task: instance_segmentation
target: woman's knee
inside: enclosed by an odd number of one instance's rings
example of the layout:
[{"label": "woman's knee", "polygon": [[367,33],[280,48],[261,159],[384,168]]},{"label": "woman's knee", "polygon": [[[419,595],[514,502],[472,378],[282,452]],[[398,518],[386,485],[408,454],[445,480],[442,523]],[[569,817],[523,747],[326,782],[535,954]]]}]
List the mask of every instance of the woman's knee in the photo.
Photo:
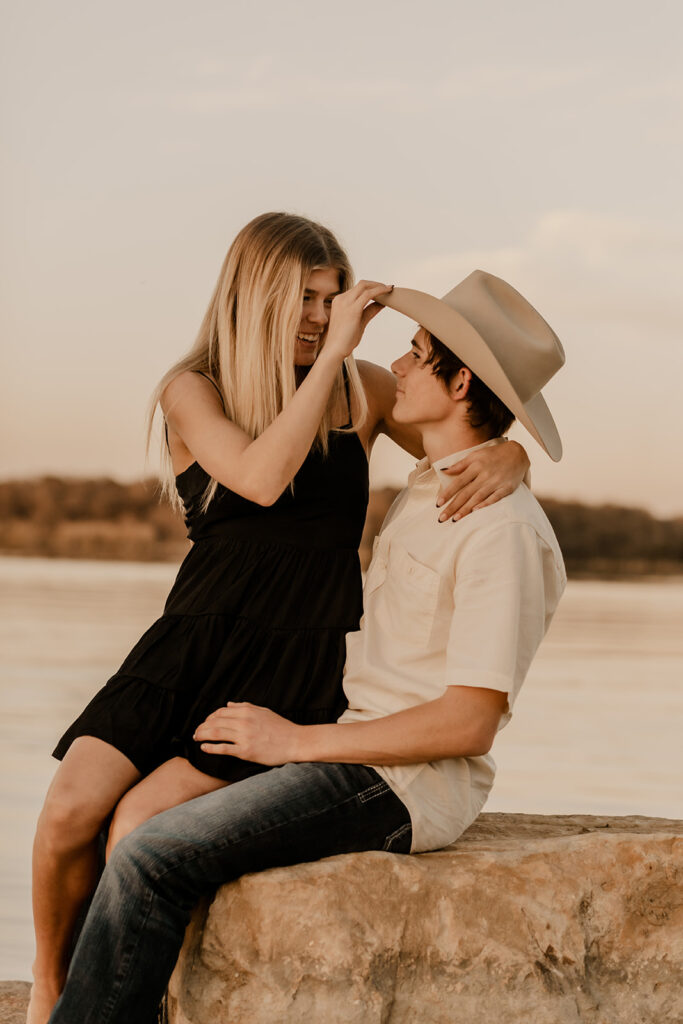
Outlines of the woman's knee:
[{"label": "woman's knee", "polygon": [[89,843],[98,835],[121,796],[139,779],[140,773],[124,754],[109,744],[96,738],[87,736],[77,738],[71,745],[57,771],[49,790],[38,822],[37,841],[57,852],[77,849]]},{"label": "woman's knee", "polygon": [[66,785],[57,787],[49,792],[38,820],[37,835],[38,839],[57,852],[76,849],[94,840],[104,825],[111,809],[104,807],[88,793],[80,788]]},{"label": "woman's knee", "polygon": [[123,796],[115,810],[110,824],[106,852],[107,861],[119,842],[126,837],[150,817],[134,793]]}]

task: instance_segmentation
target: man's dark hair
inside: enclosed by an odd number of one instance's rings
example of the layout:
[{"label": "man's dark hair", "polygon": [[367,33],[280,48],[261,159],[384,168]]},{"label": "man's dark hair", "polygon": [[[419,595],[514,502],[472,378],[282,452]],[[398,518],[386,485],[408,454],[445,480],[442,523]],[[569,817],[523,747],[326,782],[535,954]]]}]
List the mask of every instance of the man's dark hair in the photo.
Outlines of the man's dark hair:
[{"label": "man's dark hair", "polygon": [[[490,433],[491,438],[501,436],[508,430],[515,418],[505,404],[473,373],[467,394],[468,408],[468,424],[475,429],[486,428]],[[427,331],[430,353],[424,363],[431,365],[431,372],[441,380],[447,388],[460,370],[467,366],[452,351],[437,338]]]}]

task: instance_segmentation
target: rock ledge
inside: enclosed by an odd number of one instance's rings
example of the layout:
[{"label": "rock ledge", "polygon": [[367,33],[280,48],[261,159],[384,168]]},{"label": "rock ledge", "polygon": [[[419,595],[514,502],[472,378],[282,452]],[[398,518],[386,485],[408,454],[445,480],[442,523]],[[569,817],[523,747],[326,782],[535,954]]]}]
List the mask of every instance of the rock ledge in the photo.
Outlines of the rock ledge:
[{"label": "rock ledge", "polygon": [[219,890],[213,902],[195,912],[169,991],[170,1024],[471,1024],[484,1020],[524,1024],[679,1024],[683,1019],[683,996],[680,983],[683,960],[683,822],[640,817],[544,816],[484,813],[453,847],[416,857],[379,853],[354,854],[247,876]]},{"label": "rock ledge", "polygon": [[[169,991],[170,1024],[453,1024],[479,1024],[482,1020],[520,1024],[676,1024],[683,1022],[683,822],[639,817],[546,816],[485,814],[451,848],[435,853],[410,857],[379,853],[355,854],[249,876],[221,889],[212,903],[196,910]],[[0,1024],[24,1024],[29,987],[26,982],[0,982]]]},{"label": "rock ledge", "polygon": [[0,1024],[25,1024],[31,984],[25,981],[0,981]]}]

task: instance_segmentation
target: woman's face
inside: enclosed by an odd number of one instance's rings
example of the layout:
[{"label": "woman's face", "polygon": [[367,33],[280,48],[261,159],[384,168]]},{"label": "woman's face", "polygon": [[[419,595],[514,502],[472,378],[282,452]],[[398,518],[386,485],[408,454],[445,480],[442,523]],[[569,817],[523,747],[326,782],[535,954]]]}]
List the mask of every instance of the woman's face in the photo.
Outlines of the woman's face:
[{"label": "woman's face", "polygon": [[301,318],[296,341],[294,363],[298,366],[309,366],[313,364],[320,349],[329,318],[332,299],[340,292],[340,283],[339,272],[333,268],[313,269],[306,282],[304,293]]}]

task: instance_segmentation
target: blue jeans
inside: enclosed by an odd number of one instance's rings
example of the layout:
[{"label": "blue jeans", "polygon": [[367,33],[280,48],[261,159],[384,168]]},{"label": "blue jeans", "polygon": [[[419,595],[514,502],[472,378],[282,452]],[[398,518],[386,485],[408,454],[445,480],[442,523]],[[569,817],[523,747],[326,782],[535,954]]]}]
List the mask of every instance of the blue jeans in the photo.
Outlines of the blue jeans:
[{"label": "blue jeans", "polygon": [[50,1024],[152,1024],[173,969],[193,907],[203,895],[244,874],[348,852],[383,850],[406,853],[410,851],[412,832],[409,814],[403,803],[373,769],[358,765],[305,763],[277,767],[157,815],[120,842],[103,874],[75,950],[64,991],[50,1018]]}]

